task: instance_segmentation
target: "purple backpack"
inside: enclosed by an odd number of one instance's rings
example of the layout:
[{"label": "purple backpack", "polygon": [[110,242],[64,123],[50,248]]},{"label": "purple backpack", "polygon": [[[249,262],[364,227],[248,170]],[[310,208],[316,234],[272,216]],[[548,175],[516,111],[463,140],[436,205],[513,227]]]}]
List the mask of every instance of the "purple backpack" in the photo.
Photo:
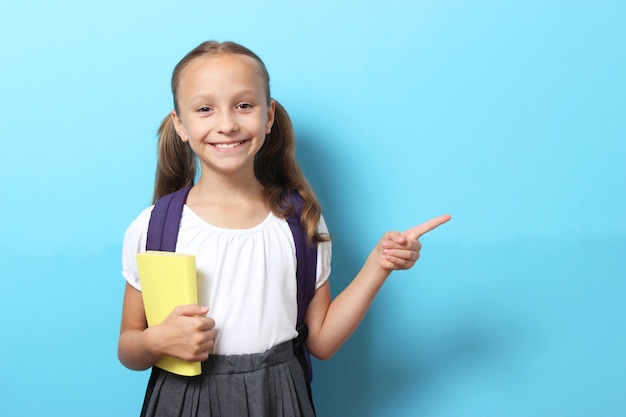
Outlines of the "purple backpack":
[{"label": "purple backpack", "polygon": [[[288,193],[288,201],[295,208],[294,214],[286,219],[292,232],[296,250],[297,266],[296,274],[297,284],[297,303],[298,307],[297,326],[298,336],[294,343],[294,351],[300,362],[309,383],[312,379],[312,371],[309,353],[304,343],[308,334],[308,329],[304,321],[307,308],[315,293],[317,254],[317,245],[308,245],[300,222],[303,200],[296,192]],[[148,228],[146,250],[155,250],[175,252],[180,222],[184,205],[191,187],[191,185],[173,193],[164,196],[158,199],[152,212]]]}]

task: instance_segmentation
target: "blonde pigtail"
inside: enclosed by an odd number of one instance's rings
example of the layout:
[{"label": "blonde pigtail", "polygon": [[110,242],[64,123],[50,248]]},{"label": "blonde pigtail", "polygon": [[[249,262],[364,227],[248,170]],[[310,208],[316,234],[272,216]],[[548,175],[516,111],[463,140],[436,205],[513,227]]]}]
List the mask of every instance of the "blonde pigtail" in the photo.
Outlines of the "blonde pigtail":
[{"label": "blonde pigtail", "polygon": [[317,227],[321,214],[321,208],[316,196],[301,170],[295,156],[295,135],[289,115],[281,104],[276,101],[274,123],[270,134],[267,135],[263,146],[256,156],[255,165],[255,174],[257,178],[265,188],[266,196],[273,211],[287,217],[291,212],[284,209],[284,200],[287,192],[296,192],[303,198],[304,204],[302,210],[301,222],[309,243],[326,241],[330,240],[330,236],[318,234]]},{"label": "blonde pigtail", "polygon": [[171,115],[169,113],[163,120],[158,131],[158,136],[157,165],[153,198],[153,202],[165,195],[176,191],[187,186],[193,185],[196,174],[196,163],[195,156],[188,143],[183,141],[175,130]]}]

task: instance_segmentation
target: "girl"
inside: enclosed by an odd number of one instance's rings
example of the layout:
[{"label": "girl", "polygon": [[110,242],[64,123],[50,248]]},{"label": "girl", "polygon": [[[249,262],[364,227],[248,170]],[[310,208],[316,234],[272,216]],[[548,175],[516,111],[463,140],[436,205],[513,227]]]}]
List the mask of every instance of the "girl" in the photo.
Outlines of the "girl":
[{"label": "girl", "polygon": [[[268,72],[258,55],[235,43],[204,42],[184,57],[173,70],[172,82],[174,109],[164,120],[159,131],[158,160],[154,199],[192,185],[182,213],[176,251],[196,255],[200,305],[177,306],[163,323],[147,328],[135,257],[145,249],[148,224],[153,206],[143,211],[126,230],[123,251],[123,274],[126,280],[118,353],[120,361],[130,369],[146,370],[165,354],[203,363],[203,374],[197,377],[182,377],[154,368],[141,415],[159,416],[180,415],[225,416],[315,416],[306,378],[293,352],[292,342],[296,337],[296,260],[293,240],[285,219],[289,211],[285,208],[286,194],[294,191],[303,198],[301,224],[310,245],[317,245],[316,290],[304,317],[308,330],[307,349],[319,359],[329,359],[355,330],[391,271],[412,268],[420,254],[418,237],[450,219],[443,215],[404,232],[388,232],[382,237],[351,284],[331,302],[329,282],[331,243],[318,201],[295,161],[295,141],[290,119],[280,104],[271,98]],[[196,160],[201,165],[200,177],[194,186]]]}]

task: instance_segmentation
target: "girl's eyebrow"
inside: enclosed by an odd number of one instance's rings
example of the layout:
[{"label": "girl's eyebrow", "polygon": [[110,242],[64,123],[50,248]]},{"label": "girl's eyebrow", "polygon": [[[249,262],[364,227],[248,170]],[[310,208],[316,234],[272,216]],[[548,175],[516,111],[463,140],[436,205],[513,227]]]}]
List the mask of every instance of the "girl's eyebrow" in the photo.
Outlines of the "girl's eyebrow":
[{"label": "girl's eyebrow", "polygon": [[214,96],[210,94],[198,94],[193,96],[189,99],[192,101],[198,100],[213,99]]},{"label": "girl's eyebrow", "polygon": [[[247,89],[249,90],[242,90],[232,94],[232,97],[237,98],[245,97],[249,97],[251,96],[256,97],[258,93],[256,91]],[[215,95],[211,94],[198,94],[191,97],[191,101],[198,100],[204,100],[208,99],[211,100],[215,98]]]},{"label": "girl's eyebrow", "polygon": [[252,90],[242,90],[233,95],[233,96],[238,98],[241,97],[250,97],[248,96],[256,97],[258,93],[256,91]]}]

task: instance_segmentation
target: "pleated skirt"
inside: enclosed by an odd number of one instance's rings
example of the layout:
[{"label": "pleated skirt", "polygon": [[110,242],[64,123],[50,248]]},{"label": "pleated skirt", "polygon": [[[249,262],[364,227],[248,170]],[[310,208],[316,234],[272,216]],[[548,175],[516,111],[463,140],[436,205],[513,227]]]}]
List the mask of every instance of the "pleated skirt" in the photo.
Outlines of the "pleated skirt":
[{"label": "pleated skirt", "polygon": [[207,361],[202,363],[202,374],[194,377],[186,377],[170,373],[159,368],[153,367],[146,394],[141,417],[314,417],[315,413],[302,367],[293,352],[293,341],[288,341],[262,353],[246,355],[211,355]]}]

